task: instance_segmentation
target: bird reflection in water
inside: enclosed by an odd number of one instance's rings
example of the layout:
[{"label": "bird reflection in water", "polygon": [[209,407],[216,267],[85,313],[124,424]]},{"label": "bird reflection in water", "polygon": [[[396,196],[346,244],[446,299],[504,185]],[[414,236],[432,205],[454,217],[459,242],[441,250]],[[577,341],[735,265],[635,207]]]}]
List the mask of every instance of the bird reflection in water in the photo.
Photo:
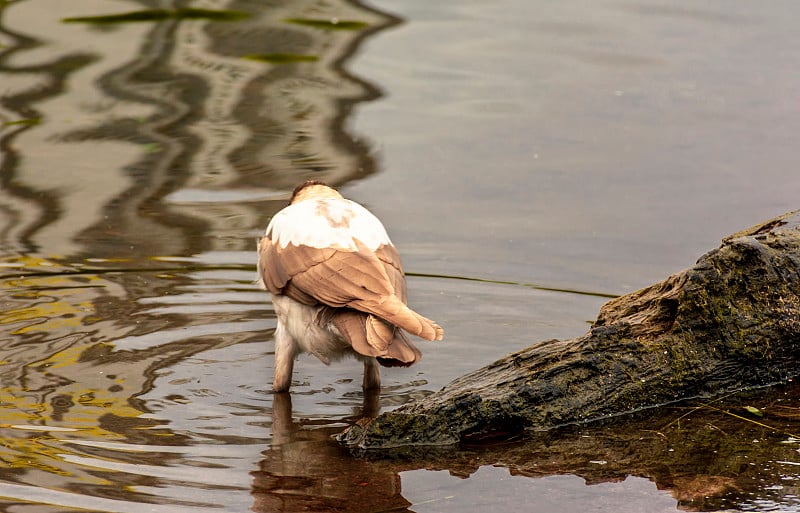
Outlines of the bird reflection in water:
[{"label": "bird reflection in water", "polygon": [[[388,511],[406,512],[411,504],[401,494],[401,478],[397,471],[389,466],[352,456],[330,437],[343,429],[340,423],[323,426],[305,426],[292,420],[292,401],[289,393],[274,393],[273,398],[272,445],[265,453],[258,470],[253,472],[252,492],[254,499],[253,511],[266,513],[322,511],[339,512]],[[378,415],[380,390],[364,391],[364,402],[357,417],[372,417]]]}]

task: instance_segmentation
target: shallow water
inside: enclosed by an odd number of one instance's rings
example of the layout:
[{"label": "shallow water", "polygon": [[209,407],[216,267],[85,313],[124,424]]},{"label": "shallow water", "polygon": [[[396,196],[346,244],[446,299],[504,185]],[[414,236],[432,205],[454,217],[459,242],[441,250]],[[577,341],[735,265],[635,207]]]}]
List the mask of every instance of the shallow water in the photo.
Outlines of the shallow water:
[{"label": "shallow water", "polygon": [[[684,410],[661,412],[657,418],[564,432],[551,438],[430,456],[429,461],[356,459],[329,438],[360,416],[386,410],[436,390],[457,376],[540,339],[579,336],[607,298],[648,284],[687,266],[731,232],[798,207],[797,150],[800,131],[800,41],[795,37],[798,4],[778,1],[758,8],[749,2],[495,2],[401,3],[204,1],[191,4],[209,12],[149,11],[147,21],[72,19],[143,11],[153,5],[136,2],[22,0],[0,4],[0,431],[0,504],[8,511],[501,511],[524,506],[533,511],[798,510],[797,392],[791,389],[715,404],[739,413],[745,400],[764,408],[767,417],[739,419],[704,406],[683,419]],[[386,369],[381,397],[363,397],[356,361],[327,366],[304,356],[296,366],[291,397],[270,393],[274,318],[268,295],[254,287],[254,242],[296,183],[310,177],[325,179],[381,216],[405,260],[411,304],[447,330],[443,343],[421,343],[425,358],[411,369]],[[583,459],[550,460],[555,454],[579,454]]]}]

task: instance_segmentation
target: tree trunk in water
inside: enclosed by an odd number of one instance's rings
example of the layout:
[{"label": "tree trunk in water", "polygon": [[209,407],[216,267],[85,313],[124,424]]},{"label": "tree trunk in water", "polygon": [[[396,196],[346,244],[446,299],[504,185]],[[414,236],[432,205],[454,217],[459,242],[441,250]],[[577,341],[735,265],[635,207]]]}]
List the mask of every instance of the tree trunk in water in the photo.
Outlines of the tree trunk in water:
[{"label": "tree trunk in water", "polygon": [[720,246],[701,257],[695,266],[654,285],[605,303],[589,332],[575,339],[543,341],[459,378],[435,394],[349,428],[337,438],[344,444],[362,449],[383,449],[413,445],[447,445],[508,438],[527,430],[547,429],[567,424],[582,423],[695,397],[710,397],[737,390],[775,384],[800,374],[800,211],[796,211],[725,238]]}]

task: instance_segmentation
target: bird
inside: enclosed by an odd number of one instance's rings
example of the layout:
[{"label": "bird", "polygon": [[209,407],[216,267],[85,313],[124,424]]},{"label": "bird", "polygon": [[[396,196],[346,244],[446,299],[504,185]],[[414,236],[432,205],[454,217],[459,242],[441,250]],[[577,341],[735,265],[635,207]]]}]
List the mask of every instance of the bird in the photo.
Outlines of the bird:
[{"label": "bird", "polygon": [[407,285],[399,254],[379,219],[359,203],[346,199],[335,189],[319,181],[309,180],[294,188],[289,204],[273,216],[258,243],[257,281],[261,288],[270,292],[276,317],[273,392],[289,391],[295,358],[302,353],[310,353],[326,364],[350,356],[362,360],[364,367],[362,387],[366,390],[380,389],[381,378],[379,365],[408,367],[421,359],[421,352],[403,331],[430,341],[442,340],[444,333],[442,326],[407,307]]}]

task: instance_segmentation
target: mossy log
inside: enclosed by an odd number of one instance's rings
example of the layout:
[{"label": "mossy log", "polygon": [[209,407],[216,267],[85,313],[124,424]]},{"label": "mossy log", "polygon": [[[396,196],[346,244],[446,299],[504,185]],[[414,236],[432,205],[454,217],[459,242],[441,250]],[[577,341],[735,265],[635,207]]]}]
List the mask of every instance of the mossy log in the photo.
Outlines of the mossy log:
[{"label": "mossy log", "polygon": [[795,211],[725,238],[720,246],[699,258],[695,266],[644,289],[606,302],[588,333],[576,339],[543,341],[459,378],[432,395],[349,428],[338,437],[341,443],[362,449],[382,449],[415,445],[449,445],[510,438],[528,430],[544,430],[568,424],[582,423],[698,397],[707,398],[734,391],[780,383],[800,373],[800,211]]},{"label": "mossy log", "polygon": [[[505,468],[513,475],[534,478],[556,475],[581,476],[587,485],[620,482],[632,476],[651,480],[659,490],[668,491],[678,502],[677,509],[683,511],[762,511],[771,501],[776,509],[791,509],[798,495],[797,454],[800,438],[800,383],[724,395],[710,400],[692,400],[589,424],[528,433],[524,439],[511,443],[471,445],[467,447],[408,447],[387,453],[382,451],[367,452],[364,458],[352,458],[353,462],[369,461],[371,470],[379,475],[422,469],[446,471],[455,476],[467,477],[486,466]],[[648,501],[638,508],[643,511],[665,510]],[[391,497],[392,489],[387,490],[384,496]]]}]

